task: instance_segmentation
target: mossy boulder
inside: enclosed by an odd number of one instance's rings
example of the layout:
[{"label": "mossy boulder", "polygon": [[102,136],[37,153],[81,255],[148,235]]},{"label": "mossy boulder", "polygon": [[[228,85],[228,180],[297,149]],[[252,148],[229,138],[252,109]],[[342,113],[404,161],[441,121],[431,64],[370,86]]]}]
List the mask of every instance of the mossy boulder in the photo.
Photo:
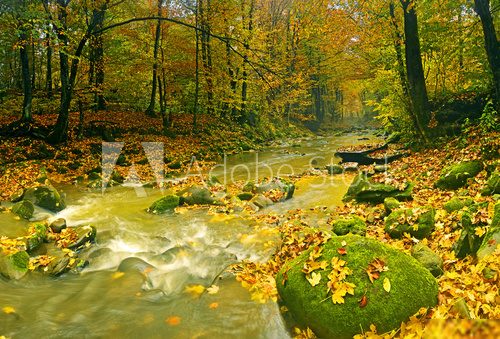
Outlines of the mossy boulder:
[{"label": "mossy boulder", "polygon": [[457,189],[463,187],[467,184],[467,180],[474,177],[478,174],[483,170],[483,166],[481,162],[477,160],[471,161],[459,163],[448,167],[443,170],[441,176],[435,184],[437,188],[445,190],[452,190]]},{"label": "mossy boulder", "polygon": [[365,174],[362,173],[355,177],[346,194],[343,199],[344,202],[355,200],[359,202],[364,202],[376,204],[383,203],[385,199],[391,197],[401,201],[411,200],[412,198],[413,184],[409,183],[403,190],[397,188],[390,185],[372,182]]},{"label": "mossy boulder", "polygon": [[384,199],[384,207],[387,214],[389,214],[394,210],[398,209],[399,208],[401,204],[400,203],[396,198],[390,197]]},{"label": "mossy boulder", "polygon": [[23,200],[13,205],[11,211],[21,217],[27,220],[31,219],[33,215],[34,211],[34,206],[32,202],[28,200]]},{"label": "mossy boulder", "polygon": [[482,241],[482,242],[477,252],[477,256],[480,260],[493,253],[494,253],[497,248],[499,248],[500,242],[500,202],[496,202],[494,209],[494,215],[490,226]]},{"label": "mossy boulder", "polygon": [[464,258],[468,255],[476,255],[477,251],[478,251],[484,237],[478,236],[476,232],[476,228],[484,225],[473,224],[473,217],[470,210],[468,210],[463,212],[460,223],[461,228],[461,233],[459,239],[453,244],[452,249],[454,251],[457,258]]},{"label": "mossy boulder", "polygon": [[179,193],[180,200],[180,204],[195,205],[216,205],[217,201],[212,195],[209,189],[205,187],[202,187],[194,185],[184,190]]},{"label": "mossy boulder", "polygon": [[345,235],[350,233],[353,234],[360,235],[364,236],[366,234],[366,230],[367,226],[364,220],[356,216],[347,218],[343,218],[333,221],[332,226],[332,230],[335,234],[340,236]]},{"label": "mossy boulder", "polygon": [[53,212],[58,212],[67,207],[64,200],[59,193],[54,187],[50,186],[40,186],[27,189],[24,194],[24,199],[30,201],[34,204],[38,206],[46,209]]},{"label": "mossy boulder", "polygon": [[81,248],[87,244],[87,243],[91,243],[95,241],[97,235],[97,231],[95,227],[90,225],[80,226],[69,228],[76,233],[75,240],[68,244],[67,248],[74,249],[72,250],[77,250]]},{"label": "mossy boulder", "polygon": [[167,195],[155,201],[147,210],[147,212],[154,214],[162,214],[164,213],[171,212],[180,204],[180,200],[179,196],[173,195]]},{"label": "mossy boulder", "polygon": [[[315,260],[330,263],[334,257],[344,260],[352,273],[345,278],[346,282],[354,284],[354,295],[347,294],[344,298],[344,303],[334,304],[327,286],[328,276],[332,269],[330,264],[325,270],[316,270],[322,275],[318,285],[312,287],[302,270],[312,248],[296,258],[286,263],[279,272],[276,279],[276,285],[281,299],[299,325],[311,328],[320,338],[349,338],[368,330],[373,323],[380,334],[399,327],[401,323],[424,307],[434,307],[438,300],[438,286],[434,276],[413,258],[373,239],[352,235],[333,237],[322,248],[322,256]],[[381,262],[389,270],[381,272],[379,278],[371,282],[366,272],[372,262]],[[389,292],[384,290],[383,283],[386,278],[389,280],[391,287]],[[346,248],[346,254],[341,256],[338,252],[338,248]],[[362,306],[359,301],[366,298],[366,305]]]},{"label": "mossy boulder", "polygon": [[491,174],[486,183],[484,188],[481,190],[482,195],[489,195],[500,194],[500,171],[496,171]]},{"label": "mossy boulder", "polygon": [[453,197],[443,205],[444,210],[445,210],[449,213],[463,209],[464,207],[472,205],[474,203],[473,199],[469,197],[465,198]]},{"label": "mossy boulder", "polygon": [[9,279],[20,279],[28,272],[29,256],[27,252],[23,251],[18,252],[13,254],[6,255],[0,251],[0,274]]},{"label": "mossy boulder", "polygon": [[33,225],[32,225],[29,230],[29,235],[26,239],[26,249],[28,253],[30,253],[37,249],[40,245],[46,241],[47,239],[48,226],[46,224],[42,223],[37,223]]},{"label": "mossy boulder", "polygon": [[243,192],[239,194],[238,193],[238,198],[243,201],[250,201],[253,197],[254,195],[250,192]]},{"label": "mossy boulder", "polygon": [[259,209],[263,209],[269,206],[273,205],[273,201],[265,196],[261,194],[258,194],[250,200],[250,203],[254,205]]},{"label": "mossy boulder", "polygon": [[332,164],[334,165],[330,165],[326,166],[326,170],[328,171],[328,174],[333,175],[341,174],[345,171],[344,170],[343,166],[336,164]]},{"label": "mossy boulder", "polygon": [[418,239],[422,239],[428,237],[434,229],[435,225],[435,210],[431,207],[427,207],[427,208],[401,209],[393,211],[385,220],[385,231],[393,238],[398,238],[403,237],[404,233],[408,233],[412,236]]},{"label": "mossy boulder", "polygon": [[427,246],[421,243],[417,243],[412,249],[412,256],[423,266],[430,271],[433,276],[437,277],[443,274],[443,261],[441,257],[435,253]]}]

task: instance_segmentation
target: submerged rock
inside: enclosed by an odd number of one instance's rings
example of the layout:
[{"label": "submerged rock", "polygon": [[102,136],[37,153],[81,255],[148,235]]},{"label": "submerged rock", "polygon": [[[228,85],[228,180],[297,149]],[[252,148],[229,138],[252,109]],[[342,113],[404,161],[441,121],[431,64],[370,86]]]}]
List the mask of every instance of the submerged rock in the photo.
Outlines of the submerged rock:
[{"label": "submerged rock", "polygon": [[346,194],[343,199],[344,202],[355,200],[359,202],[364,202],[377,204],[384,202],[385,199],[391,197],[396,199],[399,201],[411,200],[412,196],[413,184],[408,184],[404,190],[399,190],[398,188],[388,185],[373,182],[368,179],[367,176],[362,173],[355,177]]},{"label": "submerged rock", "polygon": [[22,278],[28,271],[29,257],[28,253],[24,251],[20,251],[16,253],[7,255],[0,251],[0,274],[9,279],[13,279],[17,280]]},{"label": "submerged rock", "polygon": [[71,249],[76,250],[83,246],[88,242],[90,243],[94,242],[95,239],[97,234],[96,228],[93,226],[88,225],[86,226],[80,226],[69,228],[73,231],[76,232],[77,236],[75,240],[66,247]]},{"label": "submerged rock", "polygon": [[453,165],[443,169],[441,176],[435,184],[437,188],[445,190],[454,190],[463,187],[467,184],[467,179],[475,177],[478,174],[483,170],[483,164],[479,161],[475,160],[475,161],[464,162]]},{"label": "submerged rock", "polygon": [[209,189],[207,188],[194,185],[183,191],[179,193],[180,200],[180,204],[195,205],[212,205],[217,204],[217,200],[213,197]]},{"label": "submerged rock", "polygon": [[154,266],[139,258],[135,257],[129,257],[123,260],[122,260],[117,270],[121,272],[135,272],[144,273],[149,270],[155,269],[155,267]]},{"label": "submerged rock", "polygon": [[412,256],[427,269],[428,269],[435,278],[443,274],[443,261],[441,257],[435,253],[428,247],[421,243],[417,243],[412,249]]},{"label": "submerged rock", "polygon": [[332,224],[332,230],[335,234],[340,236],[345,235],[350,233],[353,234],[365,236],[367,227],[365,221],[357,216],[352,217],[339,219],[334,221]]},{"label": "submerged rock", "polygon": [[172,212],[178,205],[179,207],[180,199],[178,196],[174,195],[167,195],[154,202],[147,210],[147,212],[155,214],[162,214],[168,212]]},{"label": "submerged rock", "polygon": [[[369,329],[373,323],[380,334],[399,327],[401,323],[424,307],[434,307],[438,300],[438,286],[434,276],[413,258],[373,239],[352,235],[331,238],[322,248],[322,254],[316,261],[325,261],[330,265],[324,270],[319,269],[315,272],[322,274],[318,285],[312,287],[302,270],[313,249],[308,250],[297,258],[286,263],[279,272],[276,279],[276,285],[282,301],[300,325],[311,328],[320,338],[350,338]],[[336,262],[336,267],[346,267],[348,273],[343,281],[353,284],[353,294],[344,294],[344,303],[334,303],[327,285],[329,280],[328,275],[332,273],[332,262]],[[377,280],[370,281],[367,271],[373,263],[377,263],[381,271]],[[346,252],[342,255],[338,253],[338,248],[345,248]],[[385,286],[388,280],[390,286],[389,292]],[[339,260],[346,261],[344,265],[339,264]],[[335,269],[332,274],[338,277]]]},{"label": "submerged rock", "polygon": [[422,239],[429,236],[435,228],[435,210],[431,207],[421,209],[401,209],[393,211],[385,220],[385,231],[393,238],[398,238],[403,237],[404,233],[408,233],[412,236],[418,239]]},{"label": "submerged rock", "polygon": [[344,170],[343,166],[335,164],[331,165],[326,166],[326,170],[328,171],[328,174],[332,175],[341,174],[345,171]]},{"label": "submerged rock", "polygon": [[62,218],[59,218],[55,220],[49,226],[53,233],[60,233],[62,230],[67,228],[66,221],[66,220]]},{"label": "submerged rock", "polygon": [[38,187],[30,188],[25,191],[24,195],[24,199],[30,201],[34,204],[40,207],[44,208],[53,212],[58,212],[66,208],[65,202],[58,192],[54,187],[50,186],[40,186]]},{"label": "submerged rock", "polygon": [[23,200],[16,203],[16,204],[12,206],[12,212],[23,218],[27,220],[31,219],[33,216],[34,210],[34,206],[32,202],[28,200]]},{"label": "submerged rock", "polygon": [[275,190],[281,191],[283,194],[281,201],[287,200],[292,198],[295,191],[295,185],[282,179],[276,178],[270,181],[256,186],[255,189],[256,193],[263,194]]},{"label": "submerged rock", "polygon": [[262,209],[267,207],[273,205],[273,201],[265,196],[261,194],[257,194],[253,199],[251,199],[250,203],[251,203],[257,207],[258,209]]}]

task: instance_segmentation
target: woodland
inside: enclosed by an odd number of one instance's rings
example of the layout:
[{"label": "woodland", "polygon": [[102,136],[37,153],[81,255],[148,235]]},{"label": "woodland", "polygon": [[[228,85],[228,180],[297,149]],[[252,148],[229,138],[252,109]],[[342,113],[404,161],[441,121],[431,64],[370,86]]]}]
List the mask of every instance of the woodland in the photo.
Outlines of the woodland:
[{"label": "woodland", "polygon": [[500,0],[0,0],[0,339],[40,337],[297,338],[500,337],[500,291]]}]

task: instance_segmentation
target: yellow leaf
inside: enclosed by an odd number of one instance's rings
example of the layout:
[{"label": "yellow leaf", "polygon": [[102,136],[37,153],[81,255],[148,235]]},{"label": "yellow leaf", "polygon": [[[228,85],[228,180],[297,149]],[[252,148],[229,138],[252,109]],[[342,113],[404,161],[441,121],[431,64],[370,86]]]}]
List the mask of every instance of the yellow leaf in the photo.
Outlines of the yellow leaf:
[{"label": "yellow leaf", "polygon": [[6,306],[2,308],[2,311],[6,314],[12,314],[16,313],[15,309],[13,307],[9,306]]},{"label": "yellow leaf", "polygon": [[214,309],[218,308],[219,304],[216,302],[212,303],[209,305],[209,307],[210,309]]},{"label": "yellow leaf", "polygon": [[208,295],[209,294],[213,295],[218,293],[219,290],[219,286],[215,285],[213,285],[207,288]]},{"label": "yellow leaf", "polygon": [[306,278],[311,285],[313,287],[319,284],[321,279],[321,273],[312,272],[310,276],[306,276]]},{"label": "yellow leaf", "polygon": [[191,286],[186,286],[186,287],[184,291],[186,293],[192,294],[194,296],[198,296],[202,294],[204,292],[205,288],[204,286],[200,285],[189,285]]},{"label": "yellow leaf", "polygon": [[[345,301],[343,297],[342,292],[341,290],[336,290],[332,295],[332,302],[335,304],[343,304]],[[344,294],[345,296],[345,293]]]},{"label": "yellow leaf", "polygon": [[390,280],[386,277],[385,279],[384,277],[383,286],[384,290],[389,293],[391,289],[391,285]]},{"label": "yellow leaf", "polygon": [[113,272],[112,279],[117,280],[115,279],[119,279],[125,275],[125,273],[124,272],[120,272],[118,271],[114,273]]}]

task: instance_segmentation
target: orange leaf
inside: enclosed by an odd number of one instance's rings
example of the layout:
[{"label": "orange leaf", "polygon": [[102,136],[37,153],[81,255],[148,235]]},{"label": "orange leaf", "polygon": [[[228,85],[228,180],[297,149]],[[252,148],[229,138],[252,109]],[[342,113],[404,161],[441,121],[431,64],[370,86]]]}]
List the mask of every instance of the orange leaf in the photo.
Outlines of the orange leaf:
[{"label": "orange leaf", "polygon": [[168,325],[172,326],[176,326],[180,324],[181,320],[182,319],[178,316],[171,316],[167,318],[166,317],[165,321]]}]

